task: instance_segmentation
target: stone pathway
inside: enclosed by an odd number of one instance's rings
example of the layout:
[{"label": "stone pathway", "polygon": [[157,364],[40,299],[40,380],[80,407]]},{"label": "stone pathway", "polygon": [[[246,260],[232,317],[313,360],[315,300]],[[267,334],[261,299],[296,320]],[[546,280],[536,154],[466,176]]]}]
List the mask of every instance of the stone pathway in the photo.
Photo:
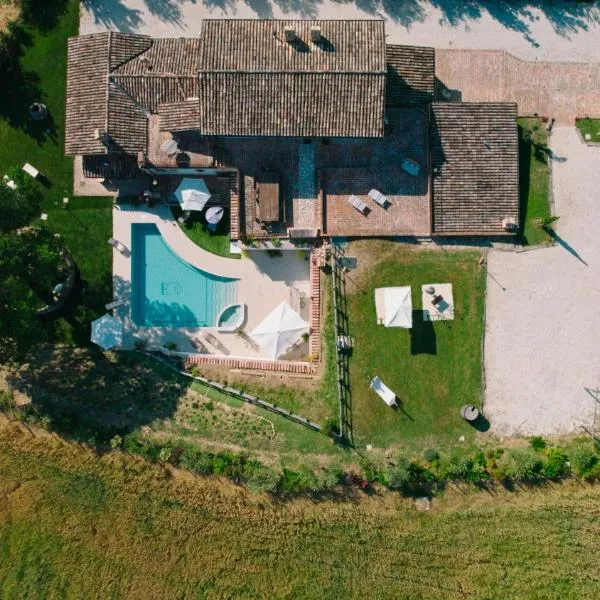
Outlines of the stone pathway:
[{"label": "stone pathway", "polygon": [[558,124],[573,124],[576,117],[600,117],[600,64],[524,61],[504,51],[468,50],[436,50],[436,77],[449,91],[448,97],[465,102],[487,102],[508,101],[517,103],[519,115],[528,116],[538,115],[554,118]]}]

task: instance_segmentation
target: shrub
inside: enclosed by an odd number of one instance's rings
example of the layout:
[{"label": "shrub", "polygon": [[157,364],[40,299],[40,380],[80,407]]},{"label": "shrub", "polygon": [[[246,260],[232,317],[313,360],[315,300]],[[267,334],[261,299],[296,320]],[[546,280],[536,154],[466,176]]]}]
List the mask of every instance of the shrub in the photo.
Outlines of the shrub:
[{"label": "shrub", "polygon": [[299,473],[290,469],[284,468],[282,473],[279,478],[277,489],[280,492],[286,494],[294,493],[298,492],[301,488],[301,477]]},{"label": "shrub", "polygon": [[273,470],[265,466],[258,463],[252,462],[252,467],[248,469],[245,474],[245,480],[249,489],[254,493],[264,492],[273,493],[277,490],[279,479],[279,475]]},{"label": "shrub", "polygon": [[469,455],[457,452],[455,452],[448,458],[441,461],[440,468],[440,475],[443,480],[466,480],[473,466],[473,460]]},{"label": "shrub", "polygon": [[440,456],[438,451],[432,448],[431,448],[424,450],[424,457],[427,462],[432,463],[437,463],[439,460]]},{"label": "shrub", "polygon": [[578,445],[569,454],[570,461],[572,469],[577,475],[585,478],[591,476],[595,466],[598,462],[598,458],[592,449],[584,445]]},{"label": "shrub", "polygon": [[402,489],[408,487],[412,477],[410,467],[410,462],[404,457],[397,457],[395,464],[389,466],[385,475],[385,484],[391,489]]},{"label": "shrub", "polygon": [[111,448],[114,449],[121,447],[123,443],[123,439],[120,435],[116,434],[111,438],[109,443],[110,443]]},{"label": "shrub", "polygon": [[158,460],[161,462],[167,462],[171,457],[173,452],[172,448],[168,446],[161,447],[158,453]]},{"label": "shrub", "polygon": [[333,468],[328,468],[317,471],[316,476],[319,483],[320,489],[330,489],[339,484],[343,477],[343,472],[340,468],[331,467]]},{"label": "shrub", "polygon": [[529,439],[529,443],[531,448],[537,451],[540,451],[546,448],[546,442],[544,438],[540,436],[534,436]]},{"label": "shrub", "polygon": [[569,470],[567,463],[568,462],[568,458],[565,452],[561,448],[553,447],[547,449],[545,453],[545,460],[543,464],[542,471],[543,475],[551,479],[561,478],[567,475]]},{"label": "shrub", "polygon": [[11,413],[15,408],[14,396],[10,390],[0,390],[0,411]]},{"label": "shrub", "polygon": [[372,483],[376,481],[380,481],[385,482],[385,478],[383,476],[380,467],[371,460],[363,456],[359,462],[364,478],[368,483]]},{"label": "shrub", "polygon": [[537,454],[532,449],[519,449],[511,452],[508,457],[505,471],[507,476],[516,481],[532,481],[539,478],[542,468],[542,462]]},{"label": "shrub", "polygon": [[339,423],[335,417],[329,417],[325,422],[323,426],[323,432],[328,436],[333,438],[337,438],[339,434]]}]

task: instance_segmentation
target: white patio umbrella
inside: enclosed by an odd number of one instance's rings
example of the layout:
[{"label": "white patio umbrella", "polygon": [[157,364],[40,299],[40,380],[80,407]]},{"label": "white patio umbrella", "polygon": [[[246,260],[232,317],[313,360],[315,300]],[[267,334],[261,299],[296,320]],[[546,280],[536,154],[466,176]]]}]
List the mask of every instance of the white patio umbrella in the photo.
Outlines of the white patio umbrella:
[{"label": "white patio umbrella", "polygon": [[118,346],[122,343],[123,333],[123,325],[121,321],[109,314],[105,314],[100,318],[92,322],[91,341],[98,345],[105,350]]},{"label": "white patio umbrella", "polygon": [[201,178],[183,178],[174,194],[181,206],[182,210],[187,211],[199,211],[203,210],[211,195],[203,179]]},{"label": "white patio umbrella", "polygon": [[395,327],[412,328],[412,309],[411,286],[404,286],[399,287],[377,288],[375,291],[378,320],[386,327]]},{"label": "white patio umbrella", "polygon": [[280,357],[284,353],[305,334],[309,332],[309,325],[290,307],[288,303],[284,301],[279,305],[260,323],[256,327],[249,335],[255,342],[259,344],[266,355],[273,359]]}]

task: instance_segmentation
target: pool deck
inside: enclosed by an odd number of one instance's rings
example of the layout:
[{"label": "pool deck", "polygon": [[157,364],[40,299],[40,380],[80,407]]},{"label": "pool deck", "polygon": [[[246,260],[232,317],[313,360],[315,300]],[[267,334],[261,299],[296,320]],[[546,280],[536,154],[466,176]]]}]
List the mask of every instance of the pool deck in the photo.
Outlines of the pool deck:
[{"label": "pool deck", "polygon": [[[130,250],[132,245],[131,234],[132,224],[138,223],[155,224],[166,242],[175,253],[193,266],[216,275],[238,279],[238,301],[247,305],[247,316],[244,331],[249,332],[282,301],[286,301],[309,323],[311,304],[310,298],[309,261],[300,256],[297,251],[283,252],[283,257],[270,257],[265,251],[251,250],[248,257],[230,259],[215,255],[199,247],[188,238],[171,215],[170,209],[162,204],[152,208],[135,208],[127,206],[116,206],[113,211],[113,238]],[[131,321],[131,255],[113,250],[113,298],[122,300],[125,304],[112,312],[124,323],[124,336],[122,348],[133,348],[136,340],[145,340],[148,349],[157,349],[174,342],[179,352],[195,352],[234,357],[263,358],[260,349],[244,336],[234,333],[217,332],[216,327],[192,328],[155,328],[139,327]],[[207,343],[201,338],[207,333],[212,335],[218,340],[216,344]]]}]

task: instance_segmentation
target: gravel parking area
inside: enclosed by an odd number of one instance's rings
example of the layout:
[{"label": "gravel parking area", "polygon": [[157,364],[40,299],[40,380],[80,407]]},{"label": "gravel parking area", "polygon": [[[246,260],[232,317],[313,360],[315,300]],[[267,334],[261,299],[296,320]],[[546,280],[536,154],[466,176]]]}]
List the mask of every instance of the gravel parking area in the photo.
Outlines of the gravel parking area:
[{"label": "gravel parking area", "polygon": [[555,434],[581,430],[581,425],[592,429],[596,402],[587,390],[600,387],[599,349],[600,331],[600,246],[597,239],[600,225],[600,147],[591,148],[583,144],[574,128],[556,128],[549,142],[555,156],[553,163],[553,186],[555,197],[555,214],[560,216],[557,226],[558,243],[555,247],[519,253],[492,250],[488,256],[488,291],[485,358],[487,387],[484,410],[497,434]]},{"label": "gravel parking area", "polygon": [[426,0],[120,0],[83,0],[80,34],[93,33],[109,29],[142,33],[164,37],[194,36],[198,34],[203,18],[298,18],[349,19],[386,18],[387,42],[449,48],[502,49],[528,60],[551,60],[591,62],[600,61],[600,8],[597,2],[554,1],[529,3],[513,2],[437,0],[432,4]]}]

